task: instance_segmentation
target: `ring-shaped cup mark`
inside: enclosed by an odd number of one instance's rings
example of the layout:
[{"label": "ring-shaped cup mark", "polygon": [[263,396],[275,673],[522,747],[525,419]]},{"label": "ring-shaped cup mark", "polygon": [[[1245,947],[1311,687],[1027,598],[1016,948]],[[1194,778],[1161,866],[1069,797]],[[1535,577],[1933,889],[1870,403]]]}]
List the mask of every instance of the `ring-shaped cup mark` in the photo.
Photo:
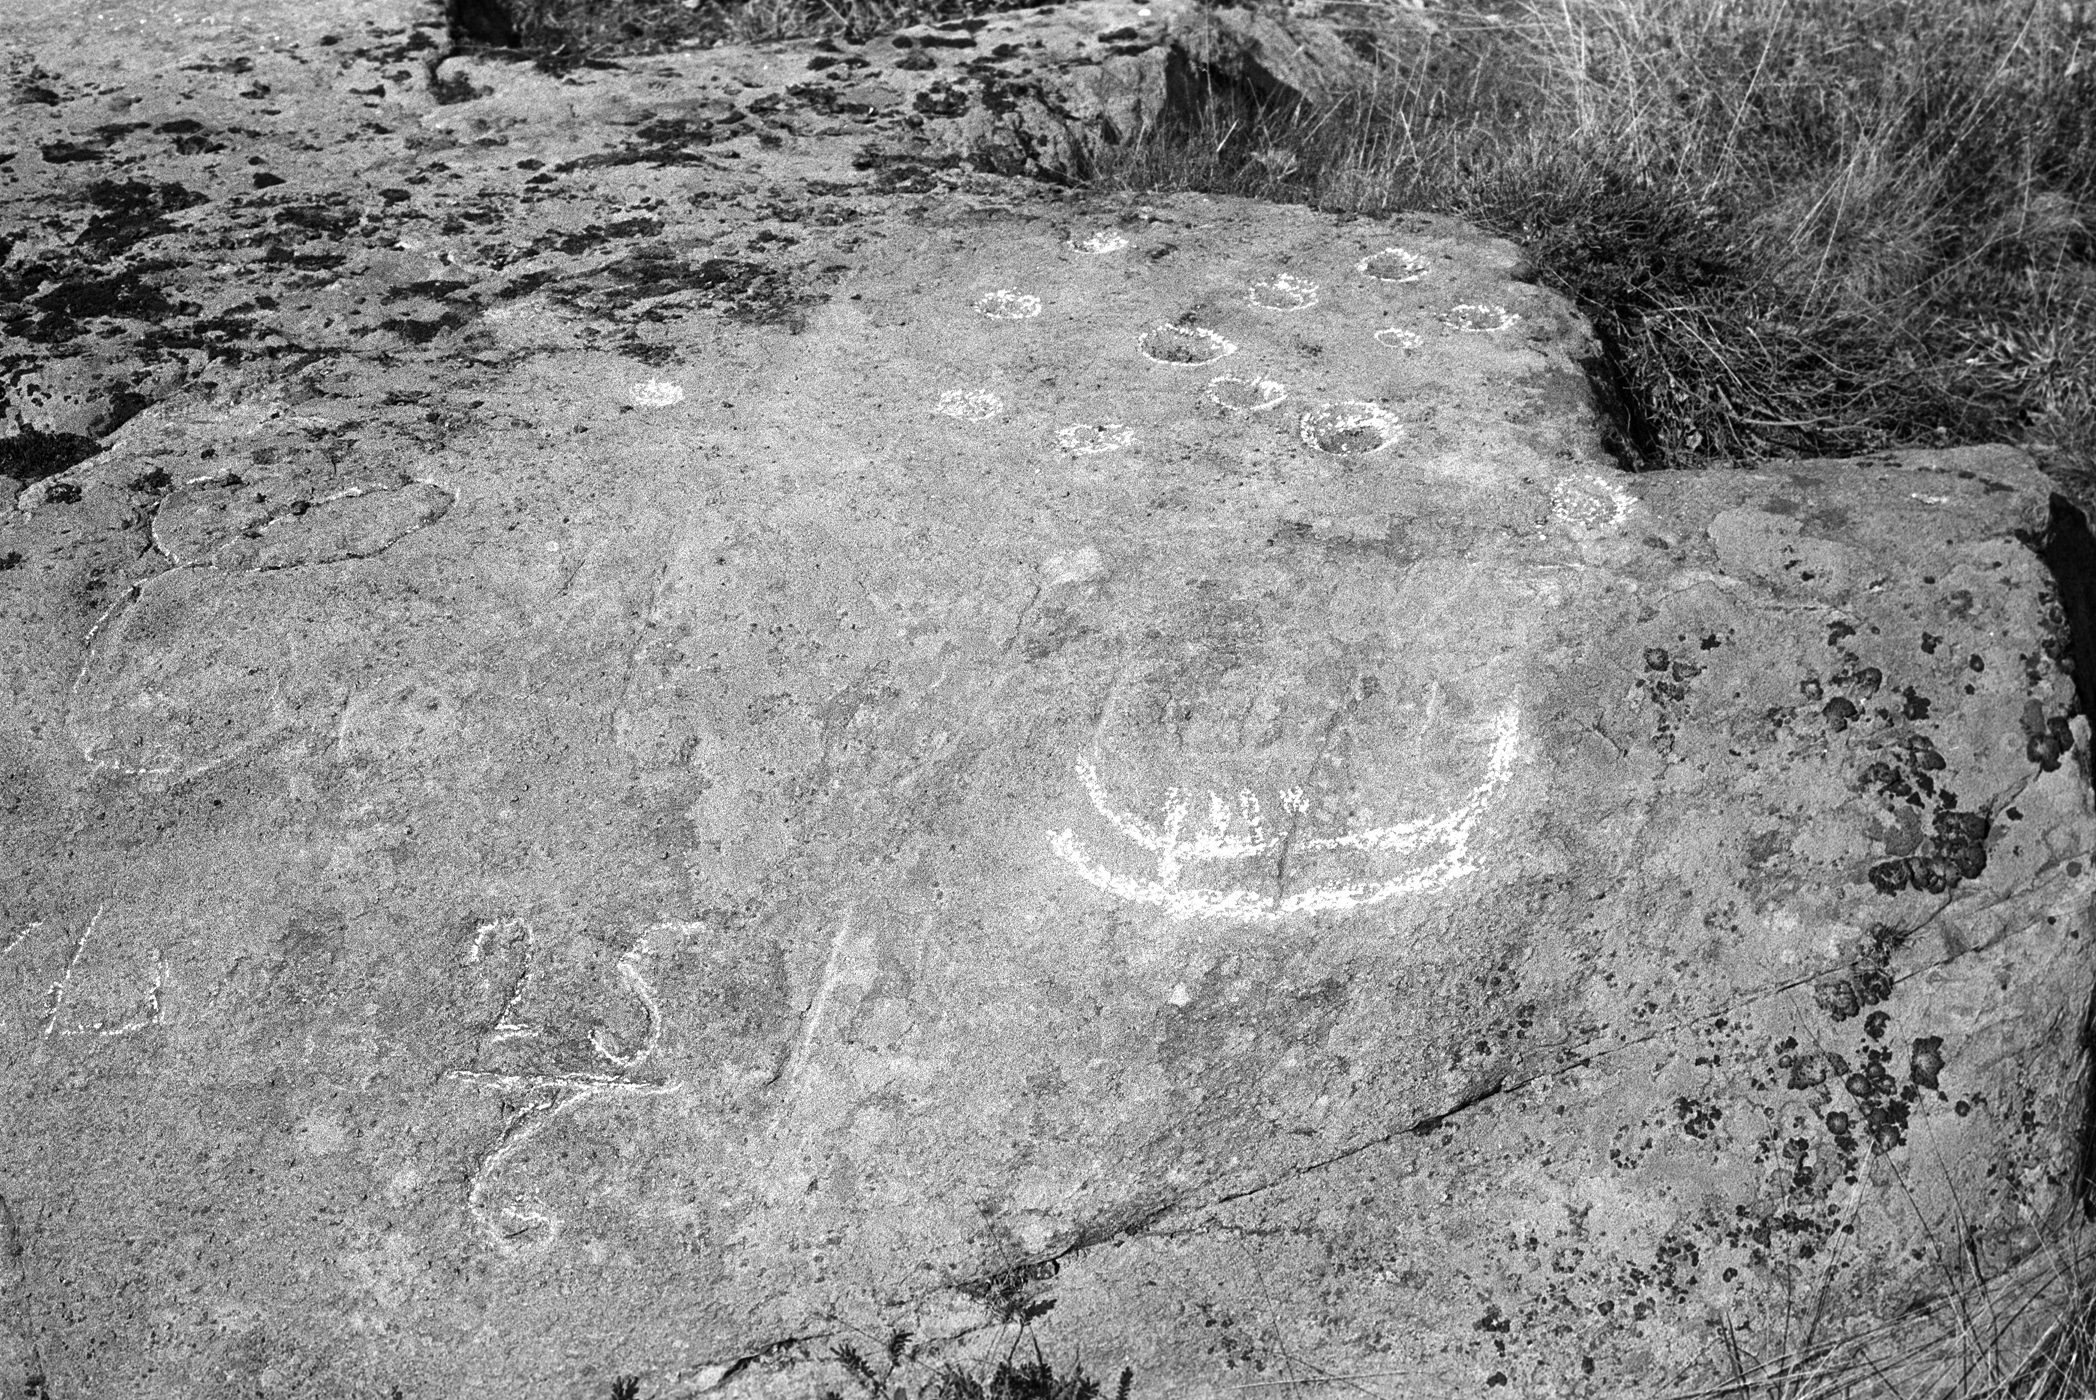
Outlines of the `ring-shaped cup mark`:
[{"label": "ring-shaped cup mark", "polygon": [[667,381],[652,379],[631,385],[627,396],[636,407],[666,407],[681,402],[685,397],[685,391],[681,386]]},{"label": "ring-shaped cup mark", "polygon": [[1081,236],[1073,234],[1066,242],[1071,251],[1088,256],[1099,256],[1126,249],[1129,240],[1117,230],[1106,229],[1092,231]]},{"label": "ring-shaped cup mark", "polygon": [[1235,412],[1264,412],[1280,404],[1287,396],[1285,385],[1266,379],[1224,375],[1212,379],[1207,386],[1209,398],[1222,408]]},{"label": "ring-shaped cup mark", "polygon": [[1080,456],[1096,455],[1125,448],[1134,442],[1135,435],[1132,429],[1120,424],[1101,424],[1097,425],[1072,425],[1057,430],[1057,441],[1062,450]]},{"label": "ring-shaped cup mark", "polygon": [[1198,365],[1212,363],[1236,352],[1238,347],[1214,331],[1199,327],[1161,324],[1139,338],[1138,347],[1145,358],[1157,363],[1171,365]]},{"label": "ring-shaped cup mark", "polygon": [[1340,456],[1363,456],[1386,449],[1403,437],[1403,429],[1395,417],[1380,406],[1368,402],[1347,401],[1320,405],[1304,414],[1301,421],[1301,437],[1305,444],[1329,455]]},{"label": "ring-shaped cup mark", "polygon": [[998,395],[985,391],[956,389],[943,392],[934,406],[933,411],[942,415],[966,421],[982,421],[1004,410],[1005,403]]},{"label": "ring-shaped cup mark", "polygon": [[1281,312],[1298,311],[1316,305],[1319,299],[1316,284],[1283,272],[1269,281],[1253,283],[1248,292],[1248,302],[1258,308]]},{"label": "ring-shaped cup mark", "polygon": [[1374,332],[1374,338],[1377,343],[1389,348],[1397,349],[1407,353],[1415,352],[1424,344],[1424,338],[1414,331],[1397,327],[1388,327]]},{"label": "ring-shaped cup mark", "polygon": [[1392,246],[1365,258],[1356,265],[1356,271],[1376,280],[1394,283],[1411,283],[1423,279],[1430,269],[1426,260],[1402,247]]},{"label": "ring-shaped cup mark", "polygon": [[1470,304],[1458,304],[1440,316],[1442,324],[1455,331],[1466,333],[1491,333],[1509,328],[1521,318],[1498,305]]},{"label": "ring-shaped cup mark", "polygon": [[975,310],[987,319],[1008,321],[1036,318],[1042,313],[1041,298],[1009,289],[999,289],[985,295],[976,301]]},{"label": "ring-shaped cup mark", "polygon": [[1597,475],[1584,474],[1559,480],[1552,488],[1552,516],[1575,530],[1592,533],[1621,525],[1630,517],[1636,499],[1621,487]]}]

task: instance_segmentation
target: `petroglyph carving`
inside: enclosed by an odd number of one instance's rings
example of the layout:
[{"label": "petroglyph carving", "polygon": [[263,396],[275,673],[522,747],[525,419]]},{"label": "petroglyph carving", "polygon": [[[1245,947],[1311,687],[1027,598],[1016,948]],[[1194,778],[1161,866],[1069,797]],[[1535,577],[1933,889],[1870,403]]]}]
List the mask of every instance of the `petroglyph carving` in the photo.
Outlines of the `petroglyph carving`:
[{"label": "petroglyph carving", "polygon": [[110,1038],[126,1036],[162,1021],[162,995],[169,969],[157,948],[149,950],[147,956],[155,972],[150,990],[130,1005],[100,1016],[84,1018],[68,1003],[77,1003],[81,972],[89,946],[99,930],[104,911],[100,907],[80,932],[59,979],[52,983],[46,995],[42,1032],[46,1037],[91,1035]]},{"label": "petroglyph carving", "polygon": [[1301,425],[1301,438],[1305,444],[1330,455],[1349,456],[1365,455],[1387,448],[1403,436],[1402,427],[1393,415],[1376,405],[1363,402],[1343,402],[1321,406],[1304,414]]},{"label": "petroglyph carving", "polygon": [[1265,309],[1286,312],[1306,309],[1319,301],[1316,284],[1283,273],[1268,282],[1254,283],[1249,290],[1248,299],[1251,305]]},{"label": "petroglyph carving", "polygon": [[934,408],[937,413],[966,421],[979,421],[987,419],[1002,411],[1005,406],[1004,401],[997,395],[986,391],[950,390],[941,395]]},{"label": "petroglyph carving", "polygon": [[1128,239],[1116,230],[1098,230],[1079,236],[1073,236],[1066,244],[1072,251],[1082,254],[1095,256],[1107,254],[1125,249],[1128,245]]},{"label": "petroglyph carving", "polygon": [[839,980],[843,957],[851,935],[851,914],[847,910],[832,938],[822,975],[815,993],[802,1017],[800,1030],[787,1064],[780,1074],[781,1089],[778,1106],[767,1130],[774,1136],[791,1109],[798,1094],[810,1051],[820,1031],[830,997]]},{"label": "petroglyph carving", "polygon": [[[1327,836],[1304,836],[1296,833],[1310,806],[1301,788],[1279,792],[1278,805],[1287,818],[1283,835],[1273,833],[1258,795],[1241,789],[1234,804],[1212,791],[1207,794],[1205,826],[1194,817],[1195,802],[1183,788],[1168,789],[1159,821],[1153,824],[1118,809],[1093,765],[1080,759],[1075,767],[1093,808],[1119,836],[1155,859],[1154,874],[1131,876],[1092,856],[1071,828],[1049,833],[1050,848],[1092,885],[1123,900],[1155,907],[1174,919],[1205,917],[1239,920],[1274,920],[1295,914],[1346,911],[1444,887],[1478,869],[1469,847],[1476,827],[1511,774],[1519,746],[1519,711],[1510,707],[1493,721],[1483,777],[1461,802],[1439,816],[1393,822]],[[1425,863],[1379,877],[1285,889],[1286,864],[1331,851],[1360,853],[1383,865],[1409,857],[1432,857]],[[1203,867],[1257,864],[1269,867],[1259,873],[1275,885],[1270,893],[1244,885],[1204,885],[1191,882]]]},{"label": "petroglyph carving", "polygon": [[1171,365],[1196,365],[1212,363],[1236,352],[1238,347],[1212,330],[1191,326],[1160,325],[1140,337],[1139,348],[1144,357],[1156,363]]},{"label": "petroglyph carving", "polygon": [[1562,479],[1554,485],[1552,492],[1552,517],[1577,531],[1590,533],[1613,528],[1628,519],[1635,504],[1635,498],[1623,488],[1596,475],[1581,475]]},{"label": "petroglyph carving", "polygon": [[1427,275],[1430,267],[1425,260],[1403,248],[1393,246],[1371,255],[1356,265],[1356,271],[1377,280],[1394,283],[1409,283],[1419,281]]},{"label": "petroglyph carving", "polygon": [[1075,425],[1062,428],[1057,433],[1058,442],[1063,450],[1078,455],[1094,455],[1112,451],[1131,445],[1134,440],[1134,430],[1119,424]]},{"label": "petroglyph carving", "polygon": [[562,1222],[524,1188],[498,1203],[495,1181],[554,1121],[603,1096],[657,1096],[675,1092],[683,1086],[645,1073],[659,1049],[663,1028],[662,1004],[645,971],[653,950],[651,933],[636,941],[618,960],[613,975],[641,1012],[640,1032],[626,1045],[600,1025],[589,1026],[584,1055],[574,1036],[564,1036],[532,1011],[539,961],[530,924],[506,918],[479,925],[467,950],[466,963],[480,970],[493,1016],[483,1039],[483,1059],[490,1067],[450,1071],[449,1078],[500,1090],[503,1122],[499,1139],[477,1164],[467,1194],[468,1209],[492,1245],[509,1256],[546,1247],[558,1236]]},{"label": "petroglyph carving", "polygon": [[1439,316],[1442,324],[1455,331],[1467,333],[1490,333],[1507,329],[1519,321],[1520,317],[1497,305],[1460,304]]},{"label": "petroglyph carving", "polygon": [[1217,377],[1209,382],[1208,393],[1211,400],[1227,410],[1243,412],[1263,412],[1276,406],[1287,397],[1285,386],[1273,380],[1227,376]]},{"label": "petroglyph carving", "polygon": [[281,479],[254,481],[229,472],[189,480],[158,506],[150,528],[154,549],[179,566],[206,566],[252,572],[373,557],[405,537],[442,519],[454,503],[453,493],[437,483],[420,479],[356,482],[325,493],[306,495],[295,483]]},{"label": "petroglyph carving", "polygon": [[1000,289],[985,295],[976,302],[975,309],[986,318],[996,320],[1020,320],[1038,317],[1042,310],[1041,300],[1036,296],[1024,294],[1008,289]]},{"label": "petroglyph carving", "polygon": [[685,389],[674,383],[656,379],[651,379],[632,385],[629,391],[629,397],[634,405],[641,407],[666,407],[681,402],[685,397]]},{"label": "petroglyph carving", "polygon": [[1403,328],[1392,327],[1379,330],[1373,336],[1379,344],[1408,353],[1416,351],[1423,345],[1423,337],[1417,333]]}]

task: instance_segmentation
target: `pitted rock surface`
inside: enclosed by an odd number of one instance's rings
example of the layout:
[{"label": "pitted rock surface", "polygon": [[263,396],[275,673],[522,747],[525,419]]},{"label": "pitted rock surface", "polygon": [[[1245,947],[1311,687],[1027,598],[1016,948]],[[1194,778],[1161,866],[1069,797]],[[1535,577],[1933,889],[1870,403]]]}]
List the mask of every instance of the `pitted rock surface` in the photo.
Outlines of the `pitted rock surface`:
[{"label": "pitted rock surface", "polygon": [[[149,22],[73,52],[86,12],[51,7],[15,67],[31,98],[7,196],[16,467],[0,535],[0,861],[0,1386],[54,1395],[596,1396],[630,1373],[649,1395],[800,1395],[845,1381],[828,1349],[913,1331],[901,1380],[1006,1352],[1022,1312],[1045,1353],[1176,1396],[1331,1374],[1400,1394],[1652,1395],[1786,1356],[1801,1294],[1888,1367],[1927,1351],[1894,1322],[1943,1299],[1947,1269],[2011,1270],[2074,1217],[2091,963],[2089,733],[2068,670],[2044,479],[2007,449],[1626,477],[1603,455],[1579,366],[1588,332],[1500,243],[1436,219],[1373,222],[1192,196],[1136,207],[957,168],[867,158],[863,112],[831,134],[740,96],[824,50],[722,51],[555,79],[512,68],[486,97],[409,103],[433,25],[264,16],[198,36]],[[153,123],[96,141],[117,105]]]}]

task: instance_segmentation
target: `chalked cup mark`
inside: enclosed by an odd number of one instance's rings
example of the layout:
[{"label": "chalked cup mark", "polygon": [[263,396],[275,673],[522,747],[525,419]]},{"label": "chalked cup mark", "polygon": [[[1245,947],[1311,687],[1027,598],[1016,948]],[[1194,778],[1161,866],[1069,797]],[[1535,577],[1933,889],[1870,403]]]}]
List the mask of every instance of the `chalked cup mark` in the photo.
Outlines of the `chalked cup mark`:
[{"label": "chalked cup mark", "polygon": [[1095,455],[1122,449],[1132,444],[1135,436],[1133,430],[1121,424],[1104,424],[1100,425],[1071,425],[1058,430],[1057,439],[1062,450],[1077,455]]},{"label": "chalked cup mark", "polygon": [[1635,499],[1622,488],[1595,475],[1582,475],[1561,479],[1552,489],[1552,514],[1554,518],[1576,530],[1589,533],[1605,530],[1622,524],[1631,514]]},{"label": "chalked cup mark", "polygon": [[1491,333],[1509,328],[1521,318],[1498,305],[1470,304],[1459,304],[1440,316],[1441,323],[1453,331],[1468,333]]},{"label": "chalked cup mark", "polygon": [[1000,289],[982,296],[975,304],[975,310],[987,319],[1009,321],[1031,319],[1041,315],[1042,303],[1038,297],[1008,289]]},{"label": "chalked cup mark", "polygon": [[1247,299],[1251,305],[1263,309],[1281,312],[1293,312],[1316,305],[1319,299],[1316,284],[1283,273],[1269,281],[1253,283],[1249,290]]},{"label": "chalked cup mark", "polygon": [[1141,337],[1138,344],[1144,357],[1154,362],[1169,365],[1199,365],[1213,363],[1236,352],[1238,347],[1214,331],[1194,326],[1159,325]]},{"label": "chalked cup mark", "polygon": [[1417,333],[1407,329],[1391,327],[1375,331],[1374,338],[1378,344],[1408,353],[1416,351],[1424,344],[1423,337]]},{"label": "chalked cup mark", "polygon": [[1349,401],[1322,405],[1305,413],[1301,421],[1301,438],[1305,444],[1329,455],[1340,456],[1364,456],[1390,447],[1403,436],[1403,430],[1393,414],[1372,403]]},{"label": "chalked cup mark", "polygon": [[681,386],[667,381],[652,379],[631,385],[628,397],[634,405],[640,407],[667,407],[681,402],[685,397],[685,391]]},{"label": "chalked cup mark", "polygon": [[1225,375],[1211,380],[1207,387],[1209,398],[1222,408],[1235,412],[1264,412],[1280,404],[1287,396],[1285,386],[1272,380]]},{"label": "chalked cup mark", "polygon": [[1424,259],[1401,247],[1392,246],[1369,256],[1356,265],[1356,271],[1375,280],[1393,283],[1412,283],[1423,279],[1429,272],[1429,266]]},{"label": "chalked cup mark", "polygon": [[1096,230],[1080,236],[1074,234],[1065,244],[1074,252],[1090,256],[1101,256],[1125,249],[1128,245],[1128,239],[1116,230]]},{"label": "chalked cup mark", "polygon": [[941,394],[933,409],[935,413],[965,421],[983,421],[1004,410],[1005,403],[998,395],[985,391],[955,389]]}]

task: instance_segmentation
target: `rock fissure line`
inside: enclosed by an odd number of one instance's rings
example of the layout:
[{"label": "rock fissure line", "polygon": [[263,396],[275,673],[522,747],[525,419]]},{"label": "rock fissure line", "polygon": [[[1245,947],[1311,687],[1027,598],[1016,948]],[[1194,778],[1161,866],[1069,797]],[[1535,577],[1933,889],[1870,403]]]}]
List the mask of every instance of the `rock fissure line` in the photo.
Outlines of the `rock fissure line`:
[{"label": "rock fissure line", "polygon": [[27,1251],[18,1217],[5,1192],[0,1192],[0,1326],[14,1333],[20,1356],[24,1400],[33,1400],[46,1394],[48,1375],[40,1347],[33,1294],[29,1277]]},{"label": "rock fissure line", "polygon": [[[1291,852],[1307,810],[1307,803],[1290,803],[1283,801],[1288,820],[1277,844],[1275,860],[1275,888],[1274,901],[1277,907],[1285,906],[1288,896],[1288,867]],[[1346,706],[1334,711],[1322,727],[1316,748],[1305,768],[1302,782],[1295,787],[1296,792],[1312,791],[1319,770],[1327,757],[1341,721],[1346,715]]]}]

